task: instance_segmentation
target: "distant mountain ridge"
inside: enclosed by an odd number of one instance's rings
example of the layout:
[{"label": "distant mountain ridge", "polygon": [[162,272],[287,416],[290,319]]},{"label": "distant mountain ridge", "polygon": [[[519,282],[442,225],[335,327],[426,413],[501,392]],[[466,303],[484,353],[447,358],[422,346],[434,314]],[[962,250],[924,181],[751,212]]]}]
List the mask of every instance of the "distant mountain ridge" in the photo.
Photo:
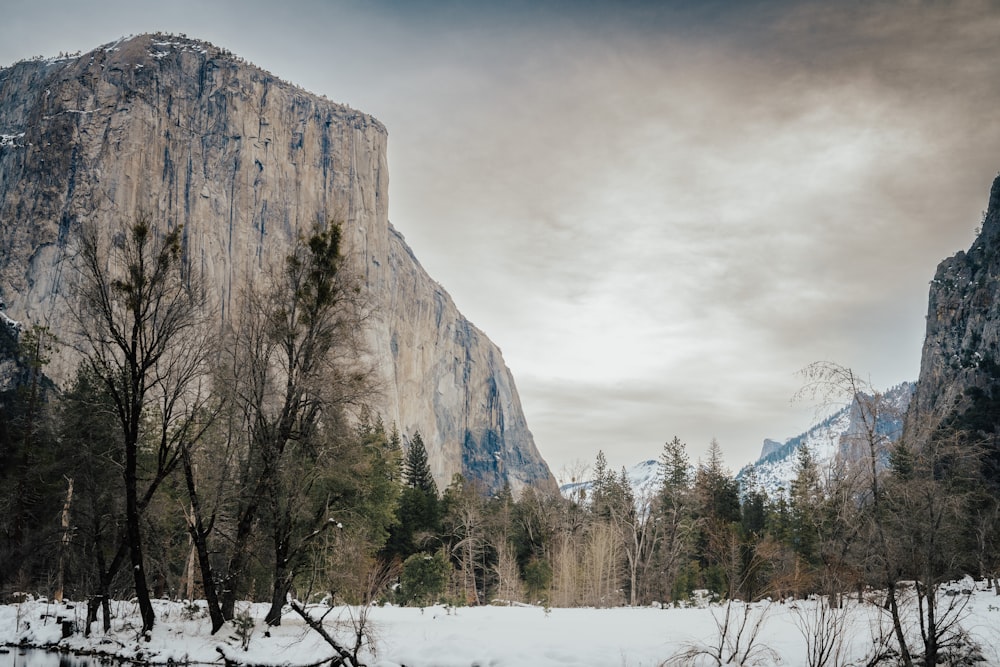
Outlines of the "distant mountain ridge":
[{"label": "distant mountain ridge", "polygon": [[[820,470],[830,470],[837,460],[852,456],[851,435],[859,430],[859,403],[856,399],[799,435],[780,441],[764,439],[760,457],[754,462],[743,467],[736,475],[737,480],[743,480],[753,469],[758,485],[772,497],[787,492],[795,476],[799,449],[803,446],[809,447]],[[880,397],[882,406],[876,426],[877,432],[885,436],[888,442],[894,442],[902,435],[904,416],[917,386],[912,382],[904,382],[889,389]],[[662,471],[657,459],[646,459],[626,469],[626,476],[638,502],[653,497],[662,483]],[[570,499],[587,498],[594,481],[587,479],[561,484],[560,491],[563,496]]]},{"label": "distant mountain ridge", "polygon": [[[769,439],[764,441],[761,454],[757,461],[742,468],[737,475],[737,479],[744,479],[753,469],[758,485],[770,495],[786,492],[795,476],[799,449],[808,445],[820,471],[829,470],[837,461],[854,456],[848,437],[860,429],[858,399],[852,402],[824,419],[803,433],[787,439],[782,443]],[[905,382],[889,389],[881,397],[884,409],[880,410],[876,427],[878,432],[886,436],[888,442],[895,442],[902,434],[904,417],[916,387],[914,382]],[[867,395],[861,400],[870,400]]]},{"label": "distant mountain ridge", "polygon": [[[657,492],[662,481],[662,473],[658,461],[654,459],[646,459],[626,469],[626,477],[632,489],[638,503],[650,498]],[[587,480],[573,481],[560,485],[560,491],[563,497],[570,499],[579,499],[588,497],[593,486],[593,480]]]}]

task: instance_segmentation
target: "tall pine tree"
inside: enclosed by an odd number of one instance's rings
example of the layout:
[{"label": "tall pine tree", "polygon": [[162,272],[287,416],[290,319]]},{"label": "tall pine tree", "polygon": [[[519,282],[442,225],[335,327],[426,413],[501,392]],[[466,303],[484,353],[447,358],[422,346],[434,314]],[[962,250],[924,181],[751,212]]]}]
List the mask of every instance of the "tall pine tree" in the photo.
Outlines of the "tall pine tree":
[{"label": "tall pine tree", "polygon": [[420,433],[416,431],[407,449],[404,465],[404,480],[406,485],[411,488],[418,489],[426,493],[432,493],[437,497],[437,488],[430,469],[427,452]]},{"label": "tall pine tree", "polygon": [[416,432],[407,447],[403,465],[403,478],[405,485],[399,500],[396,522],[392,528],[382,555],[385,560],[402,560],[419,551],[434,552],[435,542],[440,532],[442,510],[437,488],[428,461],[427,452],[420,433]]}]

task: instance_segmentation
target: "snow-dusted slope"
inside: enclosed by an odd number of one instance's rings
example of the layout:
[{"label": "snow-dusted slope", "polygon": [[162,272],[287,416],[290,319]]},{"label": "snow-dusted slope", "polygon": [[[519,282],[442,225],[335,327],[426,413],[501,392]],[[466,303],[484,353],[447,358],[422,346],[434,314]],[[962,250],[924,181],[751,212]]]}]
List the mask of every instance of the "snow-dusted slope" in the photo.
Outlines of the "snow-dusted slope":
[{"label": "snow-dusted slope", "polygon": [[[736,475],[739,480],[745,478],[751,468],[755,471],[758,484],[771,496],[789,489],[791,480],[795,477],[799,449],[803,446],[809,447],[820,471],[830,470],[838,457],[851,455],[847,435],[858,428],[858,402],[854,401],[831,415],[805,432],[780,443],[770,440],[765,441],[761,456],[756,462],[745,467]],[[898,439],[902,430],[902,419],[914,391],[915,384],[906,382],[889,389],[882,397],[882,408],[879,412],[877,430],[891,441]]]},{"label": "snow-dusted slope", "polygon": [[[754,469],[758,485],[772,497],[788,491],[791,480],[795,477],[799,448],[808,446],[820,470],[824,473],[831,470],[836,460],[852,456],[852,435],[860,430],[859,402],[855,400],[824,419],[803,433],[780,442],[769,439],[764,441],[760,458],[739,471],[736,476],[739,481],[743,479]],[[903,418],[915,388],[913,382],[904,382],[890,389],[880,396],[880,406],[878,412],[877,431],[893,443],[901,435]],[[650,459],[638,463],[625,471],[638,505],[655,495],[663,479],[658,460]],[[560,490],[563,496],[570,499],[580,499],[588,496],[593,483],[590,479],[561,485]],[[870,397],[864,396],[864,402],[871,401]]]},{"label": "snow-dusted slope", "polygon": [[[641,462],[626,470],[626,475],[638,503],[640,503],[654,495],[660,486],[662,475],[658,461],[654,459],[650,459]],[[593,484],[592,480],[577,482],[567,483],[560,486],[560,490],[563,496],[570,499],[578,499],[582,497],[587,497]]]}]

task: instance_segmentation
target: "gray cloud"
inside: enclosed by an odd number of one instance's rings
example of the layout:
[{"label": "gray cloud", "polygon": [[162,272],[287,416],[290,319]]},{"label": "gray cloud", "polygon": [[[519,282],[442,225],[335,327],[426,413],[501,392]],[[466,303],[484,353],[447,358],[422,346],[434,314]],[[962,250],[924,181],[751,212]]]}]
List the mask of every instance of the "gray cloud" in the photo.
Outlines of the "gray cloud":
[{"label": "gray cloud", "polygon": [[791,436],[811,425],[809,407],[788,404],[800,381],[794,372],[814,360],[829,359],[855,367],[882,387],[917,377],[928,283],[939,260],[970,245],[1000,155],[1000,91],[992,84],[1000,61],[1000,11],[989,2],[920,3],[903,0],[874,3],[780,2],[728,3],[555,2],[527,3],[341,1],[290,3],[170,3],[161,8],[109,1],[98,11],[62,2],[12,4],[0,29],[0,61],[93,47],[123,34],[163,29],[211,40],[297,84],[375,114],[390,128],[390,216],[433,276],[451,292],[462,310],[503,348],[539,446],[556,471],[603,448],[616,467],[657,455],[662,442],[678,434],[696,456],[717,436],[733,468],[753,459],[764,437]]}]

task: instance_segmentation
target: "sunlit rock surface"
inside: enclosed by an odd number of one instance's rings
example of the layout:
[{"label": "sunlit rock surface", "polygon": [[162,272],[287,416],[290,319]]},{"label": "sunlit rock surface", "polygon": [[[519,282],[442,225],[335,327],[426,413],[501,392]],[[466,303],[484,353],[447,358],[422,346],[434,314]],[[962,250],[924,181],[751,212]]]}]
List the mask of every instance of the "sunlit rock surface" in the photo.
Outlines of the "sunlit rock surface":
[{"label": "sunlit rock surface", "polygon": [[[463,317],[443,288],[428,276],[388,219],[387,131],[374,117],[316,96],[283,81],[219,48],[187,38],[145,35],[110,44],[80,56],[22,62],[0,71],[0,291],[9,315],[27,325],[44,323],[58,332],[70,328],[67,287],[74,259],[74,230],[85,221],[104,223],[146,211],[161,225],[183,225],[184,252],[191,266],[206,275],[219,321],[233,314],[242,285],[285,258],[292,240],[318,222],[341,221],[351,265],[367,286],[374,311],[365,333],[378,367],[380,394],[374,405],[387,424],[395,423],[405,436],[421,431],[438,485],[443,488],[457,472],[494,490],[507,481],[516,492],[528,484],[555,489],[555,481],[536,448],[522,412],[514,383],[497,346]],[[64,381],[75,366],[71,353],[63,352],[50,366],[55,379]]]}]

